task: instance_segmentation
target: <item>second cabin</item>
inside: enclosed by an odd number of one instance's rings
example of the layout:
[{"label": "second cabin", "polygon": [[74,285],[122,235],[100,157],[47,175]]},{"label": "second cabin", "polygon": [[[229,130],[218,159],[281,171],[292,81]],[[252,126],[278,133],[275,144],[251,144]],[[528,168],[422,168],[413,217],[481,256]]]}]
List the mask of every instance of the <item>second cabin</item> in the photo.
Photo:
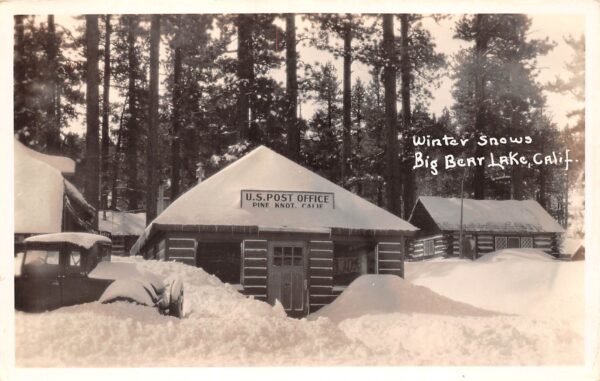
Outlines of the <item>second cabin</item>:
[{"label": "second cabin", "polygon": [[178,198],[149,225],[130,251],[132,255],[140,254],[147,258],[181,261],[201,268],[238,288],[245,294],[273,304],[278,300],[290,316],[304,316],[331,302],[348,284],[362,274],[390,274],[403,276],[406,239],[417,231],[414,226],[273,151],[261,146],[199,184]]},{"label": "second cabin", "polygon": [[[485,200],[463,199],[462,227],[463,237],[463,257],[474,259],[493,251],[510,248],[538,248],[554,256],[558,256],[561,236],[565,231],[555,219],[534,200]],[[409,222],[420,229],[416,238],[410,242],[408,260],[418,260],[436,257],[461,257],[460,248],[461,214],[461,198],[449,198],[422,196],[417,201],[409,218]]]}]

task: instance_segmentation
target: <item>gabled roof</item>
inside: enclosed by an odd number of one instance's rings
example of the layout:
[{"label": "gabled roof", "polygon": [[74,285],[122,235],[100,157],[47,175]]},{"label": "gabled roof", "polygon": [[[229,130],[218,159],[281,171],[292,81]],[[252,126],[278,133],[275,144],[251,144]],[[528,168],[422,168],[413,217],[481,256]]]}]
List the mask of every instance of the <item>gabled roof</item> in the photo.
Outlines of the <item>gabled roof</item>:
[{"label": "gabled roof", "polygon": [[[146,213],[135,213],[115,211],[110,210],[104,211],[100,210],[98,213],[98,220],[99,230],[102,231],[110,232],[112,236],[132,236],[130,235],[139,236],[144,232],[146,219]],[[106,214],[106,219],[104,218]]]},{"label": "gabled roof", "polygon": [[[284,228],[297,231],[322,229],[374,230],[400,232],[412,232],[419,229],[394,215],[333,183],[270,149],[260,146],[188,191],[176,200],[167,208],[149,225],[132,250],[132,254],[140,249],[150,234],[153,225],[168,226],[192,225],[197,226],[224,226],[255,227],[267,229]],[[327,192],[334,193],[334,209],[285,209],[269,208],[249,210],[241,207],[241,190],[299,191],[310,192]]]},{"label": "gabled roof", "polygon": [[60,171],[54,167],[40,160],[33,150],[26,147],[15,139],[14,146],[14,209],[15,233],[53,233],[60,232],[62,228],[65,194],[84,209],[93,211],[92,207],[86,202],[83,196],[72,184],[65,180]]},{"label": "gabled roof", "polygon": [[[70,158],[62,156],[52,155],[42,153],[34,150],[26,146],[19,142],[26,151],[27,151],[28,155],[53,167],[59,171],[64,175],[68,176],[75,174],[75,168],[76,166],[75,161]],[[15,144],[16,146],[18,141],[15,138]]]},{"label": "gabled roof", "polygon": [[[540,232],[553,233],[564,233],[564,229],[534,200],[483,200],[463,199],[463,227],[464,231],[522,232],[536,233]],[[460,230],[460,211],[461,199],[426,196],[421,196],[418,200],[441,230],[446,231]],[[408,221],[412,221],[412,214]]]}]

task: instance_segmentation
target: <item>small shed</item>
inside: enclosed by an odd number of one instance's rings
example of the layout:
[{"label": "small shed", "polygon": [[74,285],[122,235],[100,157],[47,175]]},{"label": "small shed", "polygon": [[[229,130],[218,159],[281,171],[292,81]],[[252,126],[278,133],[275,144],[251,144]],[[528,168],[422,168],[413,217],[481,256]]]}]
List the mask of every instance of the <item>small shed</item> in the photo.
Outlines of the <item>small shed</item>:
[{"label": "small shed", "polygon": [[[566,231],[534,200],[485,200],[463,199],[463,216],[462,220],[463,242],[463,256],[474,259],[486,253],[507,248],[538,248],[556,257],[559,253],[560,235]],[[420,229],[418,236],[409,243],[409,260],[419,260],[439,256],[460,256],[461,206],[461,198],[450,198],[423,196],[417,200],[408,221]]]},{"label": "small shed", "polygon": [[576,261],[581,260],[585,260],[585,244],[583,239],[577,238],[568,237],[563,239],[561,243],[560,251],[560,255],[561,259]]},{"label": "small shed", "polygon": [[[27,237],[35,234],[54,233],[65,231],[93,231],[93,221],[96,211],[85,199],[75,186],[63,177],[61,170],[69,171],[74,168],[74,163],[71,159],[54,157],[42,154],[26,147],[15,139],[14,148],[14,193],[15,243],[20,243]],[[49,161],[52,165],[46,162],[49,157],[54,159]]]},{"label": "small shed", "polygon": [[417,229],[407,222],[316,174],[268,148],[261,146],[183,194],[161,213],[145,230],[131,250],[132,255],[142,254],[147,258],[175,260],[198,266],[231,284],[239,284],[239,289],[247,295],[272,303],[279,300],[289,315],[302,316],[331,302],[339,291],[361,274],[372,273],[403,275],[406,238],[413,235]]},{"label": "small shed", "polygon": [[144,232],[146,220],[146,212],[137,213],[108,210],[102,210],[98,212],[98,226],[101,233],[108,236],[112,239],[112,255],[129,255],[129,251],[140,235]]}]

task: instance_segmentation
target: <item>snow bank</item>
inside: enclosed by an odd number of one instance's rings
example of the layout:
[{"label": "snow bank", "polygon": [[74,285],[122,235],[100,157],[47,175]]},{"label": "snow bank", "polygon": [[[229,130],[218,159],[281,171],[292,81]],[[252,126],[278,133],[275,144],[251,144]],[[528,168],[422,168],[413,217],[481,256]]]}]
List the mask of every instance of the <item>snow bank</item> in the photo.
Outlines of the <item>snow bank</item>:
[{"label": "snow bank", "polygon": [[480,263],[498,262],[507,261],[512,261],[519,260],[532,265],[535,266],[535,261],[550,262],[557,261],[554,257],[539,249],[529,249],[525,248],[517,249],[505,249],[483,255],[483,256],[476,260]]},{"label": "snow bank", "polygon": [[406,279],[414,284],[423,286],[449,298],[489,310],[526,315],[545,316],[553,316],[569,319],[580,319],[583,315],[584,263],[556,261],[542,251],[531,249],[507,249],[487,254],[475,261],[466,260],[410,262],[406,263]]},{"label": "snow bank", "polygon": [[328,305],[311,315],[311,318],[326,317],[336,322],[367,315],[397,313],[409,314],[414,313],[422,313],[442,315],[467,316],[489,316],[495,314],[463,303],[454,301],[433,292],[427,288],[413,285],[403,279],[393,275],[363,275],[351,283],[334,302]]},{"label": "snow bank", "polygon": [[100,279],[125,280],[142,280],[150,282],[156,290],[162,290],[165,286],[163,279],[159,276],[150,271],[140,269],[135,263],[116,262],[113,257],[113,262],[100,262],[88,275],[89,278]]},{"label": "snow bank", "polygon": [[[135,263],[141,271],[150,271],[163,278],[176,273],[185,283],[184,319],[160,315],[156,309],[122,302],[105,305],[94,303],[69,307],[39,314],[16,313],[16,366],[97,366],[232,366],[323,365],[574,365],[583,363],[583,311],[575,308],[583,299],[583,266],[581,262],[548,261],[515,257],[511,260],[474,262],[463,260],[406,263],[407,277],[410,282],[432,288],[432,292],[399,279],[381,277],[381,283],[365,276],[330,308],[346,318],[337,323],[331,318],[316,315],[302,320],[287,318],[280,304],[274,306],[244,297],[236,289],[199,269],[181,263],[150,261],[126,257],[113,259],[118,262]],[[480,313],[480,308],[519,314],[517,315]],[[561,307],[549,312],[546,308],[551,304]],[[353,303],[360,297],[366,305]],[[361,309],[361,314],[353,312],[354,308]],[[543,302],[535,307],[536,298]]]},{"label": "snow bank", "polygon": [[180,263],[151,261],[125,257],[112,259],[121,262],[135,262],[140,269],[150,271],[161,277],[177,274],[185,284],[184,319],[161,315],[154,308],[121,302],[109,304],[92,303],[68,307],[41,314],[16,313],[16,338],[17,366],[100,366],[221,366],[313,364],[328,365],[344,363],[356,357],[370,359],[374,354],[363,344],[349,339],[327,318],[315,322],[287,318],[281,307],[272,307],[265,303],[247,298],[228,285],[200,269]]},{"label": "snow bank", "polygon": [[38,235],[26,238],[25,242],[54,243],[67,242],[84,248],[89,250],[96,242],[101,242],[109,244],[113,242],[108,238],[97,234],[78,232],[65,232],[61,233],[47,234]]}]

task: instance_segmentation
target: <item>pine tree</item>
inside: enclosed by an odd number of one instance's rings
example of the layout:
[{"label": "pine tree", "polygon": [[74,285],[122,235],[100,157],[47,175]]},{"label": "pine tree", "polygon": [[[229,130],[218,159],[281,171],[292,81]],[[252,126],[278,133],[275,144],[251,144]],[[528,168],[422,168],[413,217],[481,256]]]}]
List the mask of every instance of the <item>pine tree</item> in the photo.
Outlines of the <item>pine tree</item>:
[{"label": "pine tree", "polygon": [[14,73],[14,90],[15,94],[14,111],[14,131],[20,141],[40,151],[57,154],[60,149],[61,143],[61,128],[78,115],[77,106],[83,102],[83,95],[80,89],[81,81],[81,69],[73,54],[80,46],[70,33],[54,22],[54,17],[51,15],[46,18],[46,22],[37,23],[35,16],[15,16]]},{"label": "pine tree", "polygon": [[103,81],[102,104],[101,148],[101,197],[100,208],[105,211],[108,207],[108,200],[109,164],[109,149],[111,141],[109,135],[110,101],[110,84],[111,72],[110,68],[111,46],[110,40],[111,38],[111,15],[104,15],[104,27],[103,66]]},{"label": "pine tree", "polygon": [[[475,138],[482,135],[521,134],[532,128],[528,115],[537,108],[543,107],[544,100],[539,87],[535,82],[535,60],[538,55],[544,54],[553,46],[546,40],[529,40],[526,36],[532,22],[526,15],[477,14],[464,16],[457,21],[455,37],[474,44],[461,50],[457,56],[454,93],[456,102],[454,108],[460,125]],[[486,166],[476,166],[472,178],[471,188],[475,199],[483,199],[486,195],[486,187],[491,187],[492,177],[486,175]],[[521,169],[513,167],[511,175],[515,177],[511,182],[512,188],[510,194],[515,198],[521,198],[523,194],[520,178],[522,178]],[[491,148],[476,145],[473,156],[487,156]]]},{"label": "pine tree", "polygon": [[397,113],[396,74],[397,66],[395,46],[394,45],[394,22],[392,14],[385,14],[383,17],[383,49],[385,54],[384,63],[385,115],[386,145],[386,192],[387,208],[392,214],[401,215],[398,150]]},{"label": "pine tree", "polygon": [[297,67],[296,37],[295,14],[285,14],[286,24],[286,92],[287,108],[286,113],[287,135],[287,146],[288,156],[293,160],[298,161],[300,154],[300,134],[297,116],[298,90]]},{"label": "pine tree", "polygon": [[[98,15],[86,15],[86,31],[85,35],[86,43],[86,122],[87,126],[86,133],[86,157],[85,161],[86,165],[85,192],[87,201],[95,208],[99,208],[99,166],[100,162],[99,153],[99,79],[98,64],[99,56],[98,52],[99,40]],[[94,219],[94,224],[97,229],[97,214]]]},{"label": "pine tree", "polygon": [[158,141],[159,115],[159,53],[161,32],[160,25],[161,20],[160,15],[151,15],[151,22],[150,47],[150,74],[149,105],[149,118],[147,126],[148,143],[146,147],[146,226],[157,216],[157,202],[159,181],[157,163],[157,153],[159,152]]}]

